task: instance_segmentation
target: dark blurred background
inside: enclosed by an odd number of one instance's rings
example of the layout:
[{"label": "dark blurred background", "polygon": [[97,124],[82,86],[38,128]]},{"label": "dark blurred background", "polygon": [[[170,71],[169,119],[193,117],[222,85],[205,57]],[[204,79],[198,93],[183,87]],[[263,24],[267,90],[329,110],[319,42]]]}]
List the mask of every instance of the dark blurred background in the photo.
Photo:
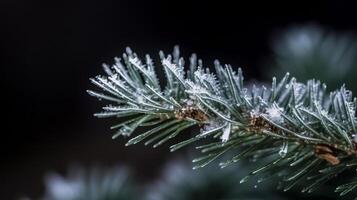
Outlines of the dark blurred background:
[{"label": "dark blurred background", "polygon": [[157,149],[138,145],[128,148],[124,147],[125,139],[112,140],[109,128],[113,121],[95,119],[92,114],[102,108],[97,100],[86,94],[85,90],[92,87],[88,79],[102,72],[101,63],[112,63],[114,56],[120,56],[127,45],[140,54],[149,53],[157,58],[159,49],[170,53],[174,44],[179,44],[186,57],[195,51],[207,66],[217,58],[236,67],[242,67],[247,79],[263,80],[264,62],[271,53],[270,44],[272,35],[276,32],[292,25],[312,23],[337,31],[357,32],[357,20],[356,4],[342,1],[330,1],[267,3],[253,2],[249,5],[240,2],[208,1],[91,1],[67,1],[1,0],[0,5],[1,104],[0,175],[0,199],[12,199],[23,195],[38,196],[44,191],[43,176],[49,170],[64,171],[70,163],[110,165],[116,163],[124,163],[132,167],[140,181],[149,181],[155,177],[164,163],[173,155],[168,152],[167,145]]}]

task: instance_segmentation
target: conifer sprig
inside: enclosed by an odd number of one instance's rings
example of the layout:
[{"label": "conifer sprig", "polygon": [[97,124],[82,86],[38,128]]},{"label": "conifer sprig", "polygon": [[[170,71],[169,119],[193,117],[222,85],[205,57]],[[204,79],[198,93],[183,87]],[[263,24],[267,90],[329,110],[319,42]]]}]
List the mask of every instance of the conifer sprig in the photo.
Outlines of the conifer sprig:
[{"label": "conifer sprig", "polygon": [[[164,83],[159,82],[152,59],[147,54],[144,62],[128,48],[121,58],[116,58],[113,67],[104,65],[106,74],[90,80],[104,91],[102,93],[88,90],[89,94],[98,98],[108,100],[111,104],[103,107],[103,111],[94,115],[98,117],[118,117],[126,120],[113,126],[116,131],[113,138],[122,135],[132,137],[126,144],[130,145],[145,141],[145,145],[152,145],[156,147],[172,139],[186,129],[195,126],[200,127],[200,132],[185,140],[171,146],[171,152],[200,140],[206,141],[206,144],[195,147],[205,155],[194,160],[195,168],[203,167],[227,152],[233,152],[235,156],[219,164],[222,168],[240,160],[249,158],[263,164],[240,181],[245,182],[252,176],[259,175],[258,182],[262,182],[272,176],[280,176],[284,191],[288,190],[300,182],[305,181],[303,192],[312,192],[320,185],[328,181],[344,171],[357,169],[356,126],[356,113],[357,99],[352,97],[352,93],[343,86],[332,93],[326,93],[326,85],[317,80],[310,80],[305,84],[296,81],[294,77],[290,78],[288,73],[278,82],[274,76],[271,87],[260,86],[249,89],[243,85],[242,69],[235,70],[229,65],[222,65],[215,60],[215,73],[211,73],[209,68],[204,68],[202,62],[193,54],[190,59],[189,70],[185,71],[185,60],[179,56],[179,47],[175,47],[172,55],[159,54],[166,79]],[[357,187],[357,180],[352,180],[344,185],[337,187],[336,191],[343,195]],[[144,125],[152,128],[148,131],[133,136],[135,130]]]}]

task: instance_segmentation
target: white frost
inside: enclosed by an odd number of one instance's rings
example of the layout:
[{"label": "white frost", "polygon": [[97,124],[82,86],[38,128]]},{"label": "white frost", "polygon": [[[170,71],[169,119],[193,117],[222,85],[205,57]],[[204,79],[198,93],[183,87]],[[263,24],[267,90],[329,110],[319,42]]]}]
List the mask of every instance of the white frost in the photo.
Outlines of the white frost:
[{"label": "white frost", "polygon": [[279,122],[279,123],[283,121],[283,118],[281,114],[282,110],[283,109],[276,106],[272,106],[274,107],[270,107],[266,109],[266,114],[268,114],[269,119],[273,120],[275,122]]},{"label": "white frost", "polygon": [[283,141],[283,144],[280,149],[279,154],[281,157],[285,157],[287,153],[288,149],[288,142],[287,141]]},{"label": "white frost", "polygon": [[294,86],[294,95],[296,99],[297,102],[301,102],[302,98],[303,99],[306,92],[306,86],[304,84],[300,83],[295,83]]},{"label": "white frost", "polygon": [[223,133],[221,138],[222,140],[222,142],[224,142],[228,141],[230,135],[231,129],[231,125],[229,122],[228,125],[224,128]]}]

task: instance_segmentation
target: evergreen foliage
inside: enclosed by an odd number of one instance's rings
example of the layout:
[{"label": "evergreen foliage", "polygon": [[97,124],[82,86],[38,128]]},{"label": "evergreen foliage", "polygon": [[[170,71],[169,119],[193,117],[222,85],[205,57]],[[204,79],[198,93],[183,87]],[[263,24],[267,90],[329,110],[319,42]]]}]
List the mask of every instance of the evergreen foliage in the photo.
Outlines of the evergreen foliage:
[{"label": "evergreen foliage", "polygon": [[[356,146],[356,120],[355,116],[357,100],[345,86],[331,93],[326,93],[326,85],[317,80],[310,80],[303,84],[287,73],[279,82],[274,76],[271,86],[254,87],[247,89],[243,84],[243,76],[241,68],[235,71],[230,65],[223,65],[215,61],[215,73],[211,73],[209,68],[204,68],[202,62],[193,54],[189,60],[189,70],[184,70],[185,60],[179,56],[179,47],[175,47],[172,55],[166,55],[160,51],[161,62],[166,79],[164,83],[159,82],[152,59],[147,55],[143,62],[128,47],[122,58],[116,58],[114,66],[103,65],[107,74],[91,79],[103,92],[88,90],[89,94],[100,99],[104,99],[112,103],[103,107],[103,111],[94,115],[101,118],[114,117],[125,120],[111,127],[116,131],[113,138],[123,135],[131,138],[126,145],[136,144],[140,142],[157,147],[174,138],[184,130],[197,125],[201,130],[188,139],[170,146],[171,152],[190,144],[198,144],[198,139],[204,143],[195,147],[203,153],[201,157],[194,159],[195,169],[203,167],[222,155],[235,154],[231,159],[224,160],[219,164],[222,168],[244,159],[249,159],[262,166],[251,172],[240,181],[245,183],[250,177],[258,175],[262,182],[274,176],[281,180],[281,187],[285,191],[304,181],[302,192],[313,192],[321,185],[343,172],[357,169]],[[357,179],[352,179],[335,189],[341,195],[345,195],[357,187]],[[135,130],[142,126],[151,127],[148,131],[136,134]]]},{"label": "evergreen foliage", "polygon": [[46,191],[43,200],[120,200],[127,200],[138,199],[135,187],[130,177],[130,173],[127,169],[122,167],[100,168],[93,167],[89,169],[85,169],[81,167],[74,167],[76,168],[71,168],[66,176],[62,176],[56,173],[51,173],[46,176],[45,181]]},{"label": "evergreen foliage", "polygon": [[310,25],[294,26],[291,27],[279,34],[277,34],[272,44],[272,51],[273,53],[270,72],[266,74],[269,76],[272,74],[277,75],[283,75],[287,71],[302,81],[318,77],[322,81],[328,84],[329,88],[334,88],[339,87],[344,83],[349,84],[349,89],[353,91],[357,91],[354,74],[356,73],[357,65],[357,40],[351,33],[340,33],[325,29],[317,25],[311,24]]}]

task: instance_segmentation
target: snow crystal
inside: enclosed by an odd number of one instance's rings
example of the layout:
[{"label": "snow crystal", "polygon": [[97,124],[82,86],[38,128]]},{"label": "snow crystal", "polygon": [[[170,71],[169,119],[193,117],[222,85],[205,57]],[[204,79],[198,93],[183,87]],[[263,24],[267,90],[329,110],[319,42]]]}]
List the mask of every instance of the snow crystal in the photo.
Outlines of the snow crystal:
[{"label": "snow crystal", "polygon": [[186,90],[186,92],[193,94],[209,94],[209,93],[205,88],[195,84],[194,83],[190,81],[186,81],[186,82],[190,88],[191,89]]},{"label": "snow crystal", "polygon": [[259,117],[260,113],[259,109],[253,109],[250,113],[250,115],[252,118]]},{"label": "snow crystal", "polygon": [[230,123],[224,128],[223,133],[221,138],[222,140],[222,142],[224,142],[228,141],[230,135],[231,129],[231,124]]},{"label": "snow crystal", "polygon": [[288,149],[288,145],[287,141],[284,141],[284,142],[279,151],[279,155],[282,157],[285,157],[287,153]]},{"label": "snow crystal", "polygon": [[144,102],[144,97],[139,95],[138,94],[136,99],[139,104]]},{"label": "snow crystal", "polygon": [[282,108],[277,107],[273,106],[275,107],[270,107],[266,109],[266,114],[268,114],[269,119],[273,120],[275,122],[279,122],[280,124],[283,120],[283,118],[281,114],[282,110]]}]

